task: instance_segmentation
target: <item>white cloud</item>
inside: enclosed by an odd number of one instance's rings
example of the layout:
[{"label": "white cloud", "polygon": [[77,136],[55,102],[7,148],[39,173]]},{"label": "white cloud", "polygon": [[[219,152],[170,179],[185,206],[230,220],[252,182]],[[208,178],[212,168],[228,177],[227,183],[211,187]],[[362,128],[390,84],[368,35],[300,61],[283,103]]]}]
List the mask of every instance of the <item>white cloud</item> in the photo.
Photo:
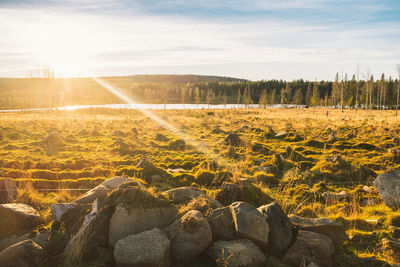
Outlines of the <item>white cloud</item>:
[{"label": "white cloud", "polygon": [[[0,39],[0,75],[8,75],[16,73],[23,75],[30,69],[45,64],[52,64],[65,73],[73,75],[72,69],[81,74],[86,74],[90,71],[110,70],[110,74],[126,73],[132,70],[139,72],[141,67],[147,72],[174,72],[183,73],[185,69],[200,73],[229,75],[252,79],[273,78],[268,73],[274,73],[275,77],[289,79],[302,77],[310,79],[318,78],[331,79],[336,71],[354,71],[356,64],[369,65],[378,72],[394,73],[393,67],[400,55],[397,45],[400,39],[400,23],[384,23],[369,25],[344,23],[340,24],[315,24],[309,21],[300,23],[285,19],[259,18],[236,22],[220,20],[211,20],[178,16],[149,15],[132,12],[130,16],[107,15],[90,12],[63,12],[58,9],[9,9],[1,8]],[[313,0],[296,1],[298,6],[316,4]],[[273,8],[282,8],[286,5],[278,5]],[[260,5],[263,1],[254,1]]]}]

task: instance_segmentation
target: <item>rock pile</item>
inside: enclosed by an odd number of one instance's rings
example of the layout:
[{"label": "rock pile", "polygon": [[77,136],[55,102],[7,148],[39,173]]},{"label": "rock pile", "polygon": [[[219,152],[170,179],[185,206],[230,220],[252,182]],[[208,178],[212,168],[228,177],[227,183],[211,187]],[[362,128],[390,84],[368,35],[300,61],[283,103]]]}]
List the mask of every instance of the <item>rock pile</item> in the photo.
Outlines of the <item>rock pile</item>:
[{"label": "rock pile", "polygon": [[[61,266],[87,265],[101,262],[101,266],[163,266],[196,264],[198,266],[269,266],[268,262],[279,262],[288,266],[331,266],[335,243],[341,242],[347,238],[339,225],[327,219],[310,219],[286,215],[276,202],[258,207],[242,201],[237,201],[224,206],[200,190],[189,187],[175,188],[160,194],[149,191],[138,181],[128,178],[115,177],[101,184],[73,202],[54,204],[52,210],[54,221],[46,242],[41,242],[30,235],[26,235],[23,240],[3,250],[0,254],[0,264],[5,261],[17,264],[8,266],[36,266],[40,265]],[[1,229],[7,229],[7,233],[1,233],[2,237],[12,235],[21,230],[32,229],[41,222],[37,212],[30,207],[22,204],[2,204],[0,208]],[[189,204],[200,200],[212,203],[211,211],[207,213],[197,210],[196,205]],[[11,232],[12,225],[17,226]]]}]

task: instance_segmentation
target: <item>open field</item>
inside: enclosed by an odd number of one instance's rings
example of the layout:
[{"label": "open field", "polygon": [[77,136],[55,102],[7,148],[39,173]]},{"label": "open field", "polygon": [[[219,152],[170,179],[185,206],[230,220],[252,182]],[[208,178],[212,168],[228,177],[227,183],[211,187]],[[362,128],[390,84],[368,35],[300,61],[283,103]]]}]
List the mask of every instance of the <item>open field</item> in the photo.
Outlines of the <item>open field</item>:
[{"label": "open field", "polygon": [[[192,186],[204,188],[211,197],[216,195],[222,182],[245,179],[247,202],[260,205],[276,199],[287,213],[293,213],[308,217],[328,217],[344,224],[351,239],[342,246],[338,247],[335,256],[335,266],[358,265],[359,257],[376,256],[390,263],[399,262],[399,257],[381,248],[381,238],[393,236],[393,227],[399,227],[400,212],[391,210],[381,200],[372,183],[376,176],[387,170],[400,167],[400,156],[392,151],[400,146],[400,119],[391,111],[368,111],[369,120],[365,121],[365,110],[345,110],[342,121],[340,110],[324,109],[256,109],[252,110],[218,110],[154,111],[159,117],[200,143],[206,153],[200,153],[187,142],[182,142],[180,136],[167,130],[137,111],[117,110],[90,110],[0,114],[0,178],[13,178],[20,190],[16,202],[27,203],[38,209],[46,222],[50,223],[50,203],[67,202],[107,179],[116,175],[139,178],[156,192],[180,186]],[[145,156],[158,167],[156,172],[163,179],[157,179],[136,165]],[[321,195],[326,192],[337,193],[343,190],[349,192],[349,198],[341,200],[335,198],[328,200]]]}]

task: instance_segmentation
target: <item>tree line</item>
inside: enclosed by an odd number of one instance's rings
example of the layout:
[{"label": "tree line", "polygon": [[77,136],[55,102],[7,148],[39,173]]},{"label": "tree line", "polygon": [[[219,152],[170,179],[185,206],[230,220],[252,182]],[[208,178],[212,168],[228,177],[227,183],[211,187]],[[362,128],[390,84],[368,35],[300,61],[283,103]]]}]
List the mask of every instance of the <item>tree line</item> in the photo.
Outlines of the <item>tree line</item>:
[{"label": "tree line", "polygon": [[[398,98],[399,80],[387,77],[383,74],[379,77],[370,76],[366,79],[360,80],[355,75],[339,77],[337,73],[333,81],[307,81],[302,79],[293,81],[271,80],[250,81],[224,78],[219,80],[214,76],[208,80],[201,76],[193,75],[194,79],[172,78],[180,75],[167,75],[163,78],[158,75],[156,81],[152,81],[150,77],[141,77],[139,81],[131,76],[121,77],[107,77],[101,78],[139,103],[167,104],[172,103],[213,104],[258,104],[265,106],[278,104],[287,105],[327,106],[355,108],[391,109],[396,107]],[[103,104],[117,104],[123,102],[89,78],[23,78],[19,79],[4,78],[0,80],[0,109],[55,107],[70,105]]]}]

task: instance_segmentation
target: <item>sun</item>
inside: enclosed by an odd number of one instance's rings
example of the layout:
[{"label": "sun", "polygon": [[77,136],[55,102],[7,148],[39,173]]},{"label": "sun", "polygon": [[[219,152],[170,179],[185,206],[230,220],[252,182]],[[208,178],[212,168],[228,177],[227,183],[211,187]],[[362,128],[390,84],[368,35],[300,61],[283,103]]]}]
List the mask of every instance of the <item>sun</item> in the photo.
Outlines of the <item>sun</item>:
[{"label": "sun", "polygon": [[56,77],[76,77],[83,76],[87,73],[88,67],[88,63],[91,51],[90,44],[87,40],[88,36],[86,36],[74,25],[70,25],[66,22],[63,22],[43,28],[35,34],[36,39],[34,52],[36,55],[37,60],[41,65],[46,66],[53,70]]}]

